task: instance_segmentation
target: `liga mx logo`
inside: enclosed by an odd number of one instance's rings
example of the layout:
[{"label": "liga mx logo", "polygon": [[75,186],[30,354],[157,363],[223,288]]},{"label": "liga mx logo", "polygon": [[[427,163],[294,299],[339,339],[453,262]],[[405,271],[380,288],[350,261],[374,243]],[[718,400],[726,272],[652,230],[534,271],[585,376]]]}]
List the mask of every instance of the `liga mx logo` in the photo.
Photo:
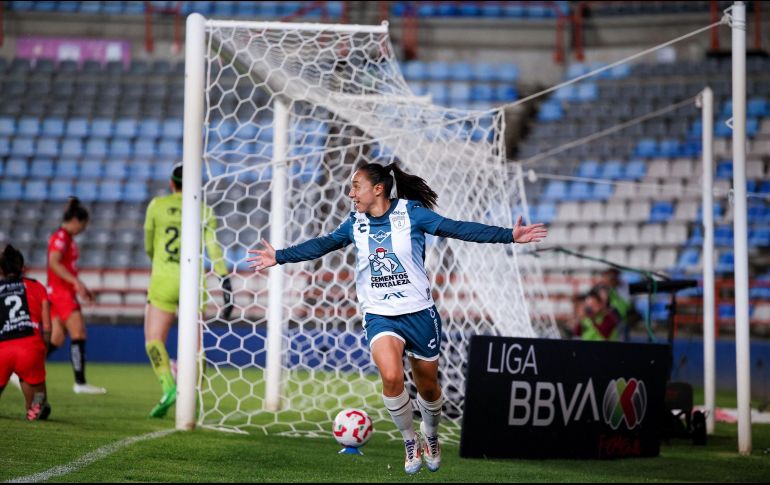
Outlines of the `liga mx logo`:
[{"label": "liga mx logo", "polygon": [[610,381],[605,391],[603,401],[603,414],[604,420],[614,431],[624,422],[629,430],[633,429],[643,421],[645,415],[647,403],[647,392],[643,381],[632,378],[627,381],[623,378]]}]

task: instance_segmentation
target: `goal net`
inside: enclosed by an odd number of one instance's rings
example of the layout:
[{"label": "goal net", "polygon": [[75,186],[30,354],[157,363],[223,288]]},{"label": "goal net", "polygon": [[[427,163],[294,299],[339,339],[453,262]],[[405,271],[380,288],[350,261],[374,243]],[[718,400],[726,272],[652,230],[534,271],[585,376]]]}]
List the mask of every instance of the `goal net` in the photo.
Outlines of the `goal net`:
[{"label": "goal net", "polygon": [[[198,387],[198,425],[239,430],[303,435],[328,434],[333,417],[344,407],[359,407],[370,413],[376,429],[398,437],[382,402],[380,381],[365,341],[355,289],[354,250],[351,246],[314,261],[272,268],[270,274],[249,272],[246,251],[265,238],[281,248],[333,231],[350,214],[349,182],[356,165],[361,162],[390,163],[397,160],[403,169],[424,178],[439,195],[437,212],[449,218],[512,227],[516,216],[527,212],[521,174],[505,163],[503,110],[463,111],[437,106],[411,92],[400,71],[385,26],[256,23],[205,20],[205,97],[203,109],[203,199],[213,210],[217,224],[216,235],[232,273],[235,310],[229,323],[221,320],[221,298],[213,271],[206,272],[209,309],[200,316],[205,363]],[[540,304],[545,295],[535,258],[520,258],[524,246],[480,244],[427,237],[425,262],[444,327],[441,345],[440,379],[446,398],[442,435],[451,441],[459,439],[468,341],[472,334],[558,337],[552,314]],[[414,388],[407,369],[409,388],[414,397]]]}]

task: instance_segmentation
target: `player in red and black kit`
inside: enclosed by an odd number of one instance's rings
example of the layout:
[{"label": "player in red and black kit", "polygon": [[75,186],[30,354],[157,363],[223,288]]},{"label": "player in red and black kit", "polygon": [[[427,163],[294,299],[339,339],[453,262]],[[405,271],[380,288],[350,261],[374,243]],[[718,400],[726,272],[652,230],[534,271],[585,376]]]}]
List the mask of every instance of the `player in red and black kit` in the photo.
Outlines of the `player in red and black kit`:
[{"label": "player in red and black kit", "polygon": [[78,296],[89,302],[93,301],[93,294],[79,278],[76,264],[79,256],[78,247],[73,238],[85,230],[89,220],[89,212],[77,198],[71,197],[63,215],[63,222],[59,229],[53,233],[49,240],[48,251],[48,293],[51,304],[51,313],[53,325],[49,354],[64,344],[65,334],[70,336],[70,355],[75,377],[73,392],[80,394],[105,394],[106,389],[85,383],[85,353],[86,331]]},{"label": "player in red and black kit", "polygon": [[45,364],[46,346],[50,338],[51,332],[50,310],[45,287],[37,281],[22,277],[24,262],[22,254],[11,245],[7,245],[0,255],[0,395],[7,384],[12,373],[16,373],[19,377],[22,391],[24,395],[28,420],[46,419],[52,410],[47,401]]}]

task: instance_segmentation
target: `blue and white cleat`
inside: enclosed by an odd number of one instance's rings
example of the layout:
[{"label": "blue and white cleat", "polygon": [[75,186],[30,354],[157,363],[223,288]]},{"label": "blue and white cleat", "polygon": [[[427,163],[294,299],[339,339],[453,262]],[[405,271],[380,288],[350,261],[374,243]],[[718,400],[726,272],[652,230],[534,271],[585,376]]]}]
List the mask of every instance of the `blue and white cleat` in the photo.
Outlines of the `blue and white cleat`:
[{"label": "blue and white cleat", "polygon": [[405,450],[405,461],[404,468],[406,473],[412,475],[420,471],[422,464],[421,453],[422,455],[421,444],[419,437],[417,437],[413,440],[404,440]]},{"label": "blue and white cleat", "polygon": [[420,428],[423,438],[423,453],[426,465],[431,472],[437,472],[441,464],[441,450],[438,435],[432,436],[427,435],[424,429],[424,423],[421,423]]}]

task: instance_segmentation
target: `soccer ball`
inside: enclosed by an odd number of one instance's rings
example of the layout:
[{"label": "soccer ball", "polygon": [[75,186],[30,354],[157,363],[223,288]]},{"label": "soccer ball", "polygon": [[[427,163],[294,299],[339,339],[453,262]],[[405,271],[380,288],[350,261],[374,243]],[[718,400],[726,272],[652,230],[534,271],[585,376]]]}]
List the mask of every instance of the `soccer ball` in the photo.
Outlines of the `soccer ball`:
[{"label": "soccer ball", "polygon": [[333,434],[337,442],[346,447],[358,448],[367,443],[373,432],[373,425],[371,419],[365,411],[359,409],[349,408],[343,410],[338,413],[333,422]]}]

